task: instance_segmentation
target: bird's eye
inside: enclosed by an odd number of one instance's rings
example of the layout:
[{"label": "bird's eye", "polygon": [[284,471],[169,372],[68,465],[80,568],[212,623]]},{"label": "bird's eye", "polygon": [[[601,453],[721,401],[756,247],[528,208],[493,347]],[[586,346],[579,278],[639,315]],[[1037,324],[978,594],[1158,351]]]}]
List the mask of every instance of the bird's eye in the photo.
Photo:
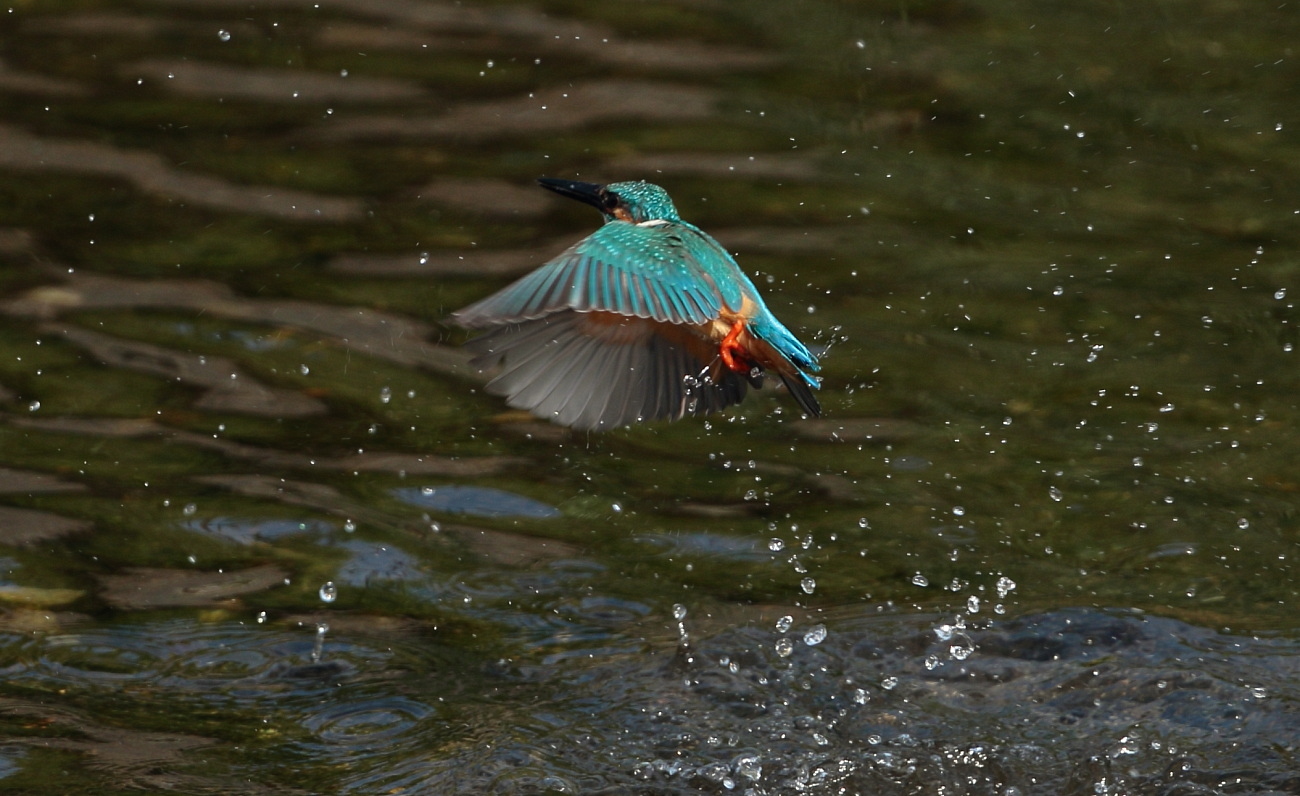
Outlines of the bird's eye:
[{"label": "bird's eye", "polygon": [[605,208],[612,210],[616,208],[620,205],[621,201],[617,194],[610,192],[605,192],[602,197],[602,202]]}]

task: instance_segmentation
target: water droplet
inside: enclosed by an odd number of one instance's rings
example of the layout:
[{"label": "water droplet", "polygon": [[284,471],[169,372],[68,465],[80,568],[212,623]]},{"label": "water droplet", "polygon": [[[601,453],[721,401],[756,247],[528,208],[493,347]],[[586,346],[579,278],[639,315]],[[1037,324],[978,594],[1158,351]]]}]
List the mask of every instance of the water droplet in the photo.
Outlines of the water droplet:
[{"label": "water droplet", "polygon": [[40,401],[32,401],[28,406],[28,411],[33,412],[38,411],[41,407]]},{"label": "water droplet", "polygon": [[961,506],[954,506],[952,509],[952,515],[960,517],[965,515],[966,510]]},{"label": "water droplet", "polygon": [[197,508],[196,504],[192,503],[188,503],[183,507],[182,512],[184,516],[193,516],[197,512]]},{"label": "water droplet", "polygon": [[803,638],[804,643],[808,646],[815,646],[821,643],[827,638],[828,634],[827,628],[823,625],[819,624],[814,626],[806,632]]},{"label": "water droplet", "polygon": [[967,611],[972,614],[980,612],[980,601],[978,596],[972,595],[967,599]]},{"label": "water droplet", "polygon": [[311,657],[312,663],[317,663],[322,659],[325,636],[329,629],[328,623],[321,622],[316,624],[316,632]]},{"label": "water droplet", "polygon": [[773,538],[769,540],[768,549],[773,552],[778,552],[784,549],[785,543],[781,538]]},{"label": "water droplet", "polygon": [[911,584],[921,587],[927,587],[929,584],[928,578],[920,573],[916,573],[911,579]]},{"label": "water droplet", "polygon": [[1281,300],[1285,298],[1287,294],[1287,288],[1281,288],[1276,291],[1273,295],[1274,299]]},{"label": "water droplet", "polygon": [[688,614],[688,610],[683,604],[674,604],[672,608],[672,615],[675,620],[680,621],[684,620]]},{"label": "water droplet", "polygon": [[886,676],[881,682],[881,686],[886,690],[892,690],[900,683],[899,678],[895,676]]},{"label": "water droplet", "polygon": [[871,699],[866,689],[858,688],[852,692],[852,700],[855,704],[864,705]]},{"label": "water droplet", "polygon": [[761,758],[756,755],[743,755],[735,759],[733,764],[733,768],[735,775],[756,782],[761,779],[762,773]]},{"label": "water droplet", "polygon": [[300,374],[304,376],[309,375],[310,371],[309,367],[305,364],[301,364],[299,370],[300,370]]},{"label": "water droplet", "polygon": [[995,587],[999,598],[1005,598],[1007,594],[1016,589],[1017,585],[1013,580],[1005,576],[1001,576],[998,580]]},{"label": "water droplet", "polygon": [[345,521],[343,527],[346,532],[351,533],[355,532],[356,528],[356,523],[351,518]]},{"label": "water droplet", "polygon": [[219,40],[223,42],[227,42],[231,40],[232,36],[230,32],[224,29],[220,29],[217,34]]},{"label": "water droplet", "polygon": [[794,647],[793,643],[787,638],[781,638],[775,643],[774,648],[777,655],[784,658],[789,656],[793,653]]},{"label": "water droplet", "polygon": [[777,620],[775,627],[778,633],[783,633],[788,632],[793,625],[794,621],[793,616],[786,615]]},{"label": "water droplet", "polygon": [[800,583],[801,589],[808,594],[813,594],[816,587],[816,582],[814,578],[810,577],[804,577]]},{"label": "water droplet", "polygon": [[333,603],[337,598],[337,587],[331,580],[320,587],[319,592],[319,596],[322,601],[326,603]]},{"label": "water droplet", "polygon": [[1244,518],[1239,518],[1236,523],[1238,528],[1244,530],[1249,528],[1250,523],[1248,519]]},{"label": "water droplet", "polygon": [[267,611],[260,611],[257,616],[257,622],[260,624],[264,624],[267,620]]},{"label": "water droplet", "polygon": [[391,400],[392,396],[392,390],[386,386],[380,390],[380,402],[387,405]]},{"label": "water droplet", "polygon": [[1062,501],[1063,497],[1063,493],[1058,487],[1054,486],[1049,488],[1049,496],[1053,501],[1058,502]]},{"label": "water droplet", "polygon": [[866,517],[862,517],[858,521],[859,528],[866,529],[870,528],[870,523]]}]

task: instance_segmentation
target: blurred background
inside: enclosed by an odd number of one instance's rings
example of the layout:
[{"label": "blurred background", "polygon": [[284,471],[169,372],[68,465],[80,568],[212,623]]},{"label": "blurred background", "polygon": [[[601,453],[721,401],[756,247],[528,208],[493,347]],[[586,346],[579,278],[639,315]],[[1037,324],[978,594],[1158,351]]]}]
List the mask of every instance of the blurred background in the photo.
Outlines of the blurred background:
[{"label": "blurred background", "polygon": [[[441,2],[418,0],[18,0],[0,10],[0,789],[8,793],[607,793],[1262,794],[1300,791],[1297,622],[1300,414],[1297,408],[1300,276],[1300,18],[1291,6],[1215,0],[1131,3],[757,1]],[[542,263],[597,227],[597,214],[535,187],[536,176],[663,184],[683,215],[732,249],[781,319],[824,357],[823,419],[802,420],[788,396],[767,388],[724,415],[597,434],[575,433],[516,413],[483,391],[447,315]]]}]

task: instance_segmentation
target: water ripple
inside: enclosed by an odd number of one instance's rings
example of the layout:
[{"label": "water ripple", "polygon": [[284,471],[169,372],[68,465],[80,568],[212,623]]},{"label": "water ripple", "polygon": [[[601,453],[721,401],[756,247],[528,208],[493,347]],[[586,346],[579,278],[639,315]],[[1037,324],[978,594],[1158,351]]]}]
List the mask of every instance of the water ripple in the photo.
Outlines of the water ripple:
[{"label": "water ripple", "polygon": [[357,750],[374,750],[386,747],[396,740],[407,735],[425,719],[437,713],[428,705],[401,696],[380,696],[371,699],[351,700],[326,707],[304,718],[302,724],[324,743],[335,744]]}]

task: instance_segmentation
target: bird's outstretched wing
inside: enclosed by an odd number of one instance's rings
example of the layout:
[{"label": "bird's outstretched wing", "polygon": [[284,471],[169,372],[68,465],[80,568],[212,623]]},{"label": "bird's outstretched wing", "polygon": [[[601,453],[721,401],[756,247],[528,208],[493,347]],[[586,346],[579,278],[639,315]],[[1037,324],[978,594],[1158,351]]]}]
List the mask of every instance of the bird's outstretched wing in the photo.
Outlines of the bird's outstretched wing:
[{"label": "bird's outstretched wing", "polygon": [[703,340],[667,323],[607,313],[561,310],[539,318],[502,326],[465,344],[477,356],[471,363],[484,369],[500,362],[502,370],[487,384],[487,391],[504,396],[510,405],[565,426],[589,430],[604,430],[647,420],[672,419],[715,412],[743,400],[748,385],[760,386],[761,374],[739,374],[720,367],[714,351]]},{"label": "bird's outstretched wing", "polygon": [[647,225],[610,222],[542,267],[487,298],[454,314],[455,323],[467,328],[482,328],[535,320],[559,311],[604,312],[674,324],[699,325],[716,319],[723,308],[740,309],[742,288],[731,280],[714,278],[737,267],[716,242],[688,225],[670,222],[653,222]]}]

